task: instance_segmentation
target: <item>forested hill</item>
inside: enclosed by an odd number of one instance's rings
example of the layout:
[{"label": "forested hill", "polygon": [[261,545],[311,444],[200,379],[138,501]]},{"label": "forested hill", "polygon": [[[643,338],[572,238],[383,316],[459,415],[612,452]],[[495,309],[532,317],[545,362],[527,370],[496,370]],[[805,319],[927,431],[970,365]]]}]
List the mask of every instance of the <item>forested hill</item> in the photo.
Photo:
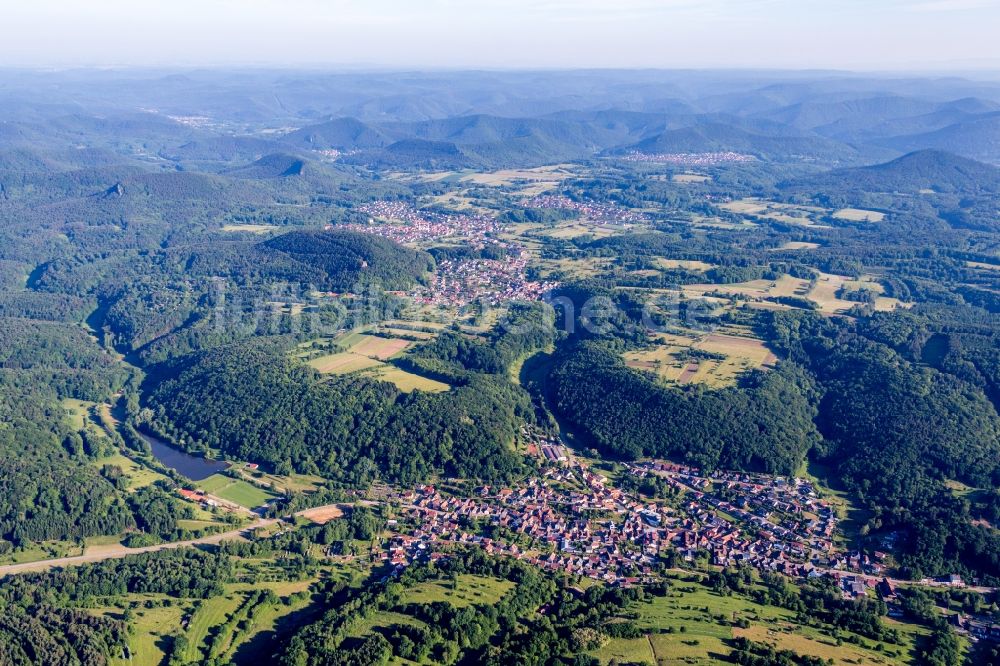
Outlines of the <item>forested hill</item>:
[{"label": "forested hill", "polygon": [[285,255],[311,269],[320,271],[323,277],[322,287],[340,291],[353,289],[361,283],[374,283],[390,290],[407,289],[424,277],[434,266],[433,258],[424,252],[408,249],[392,241],[373,235],[341,230],[328,231],[294,231],[263,242],[261,248]]},{"label": "forested hill", "polygon": [[610,456],[630,459],[644,456],[680,459],[706,469],[740,469],[782,474],[793,474],[818,439],[813,423],[812,380],[791,365],[776,372],[749,375],[740,387],[714,391],[663,386],[627,366],[616,354],[600,342],[585,342],[562,351],[551,377],[557,409],[589,438],[592,444]]},{"label": "forested hill", "polygon": [[990,195],[1000,193],[1000,168],[938,150],[924,150],[911,153],[887,163],[864,167],[837,170],[785,183],[784,188],[795,190],[832,191],[854,191],[870,193],[898,193],[912,195],[937,192],[970,195]]}]

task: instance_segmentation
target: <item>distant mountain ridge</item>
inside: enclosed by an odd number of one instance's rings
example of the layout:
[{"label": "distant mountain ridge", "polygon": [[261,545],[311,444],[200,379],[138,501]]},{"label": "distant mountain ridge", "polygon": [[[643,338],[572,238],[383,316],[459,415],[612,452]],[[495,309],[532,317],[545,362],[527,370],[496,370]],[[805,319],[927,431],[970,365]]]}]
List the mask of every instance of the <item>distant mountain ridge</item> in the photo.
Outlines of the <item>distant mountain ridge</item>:
[{"label": "distant mountain ridge", "polygon": [[[989,198],[1000,194],[1000,168],[943,151],[922,149],[886,163],[863,167],[839,169],[779,184],[779,188],[789,193],[818,194],[834,197],[845,197],[849,200],[863,202],[867,196],[880,193],[900,197],[920,197],[930,194],[948,195],[947,201],[958,202],[961,197],[973,201],[983,197]],[[929,203],[936,204],[936,199],[928,199]]]}]

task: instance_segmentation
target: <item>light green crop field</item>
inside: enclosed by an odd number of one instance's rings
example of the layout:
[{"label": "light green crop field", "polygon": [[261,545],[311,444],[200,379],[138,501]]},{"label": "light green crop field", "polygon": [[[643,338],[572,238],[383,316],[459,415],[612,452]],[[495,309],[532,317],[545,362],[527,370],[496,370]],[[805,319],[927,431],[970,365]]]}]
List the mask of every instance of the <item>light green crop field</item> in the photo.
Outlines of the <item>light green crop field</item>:
[{"label": "light green crop field", "polygon": [[436,380],[412,373],[392,365],[384,365],[373,372],[375,376],[379,379],[393,383],[400,390],[407,393],[417,390],[434,393],[444,392],[450,390],[450,385]]}]

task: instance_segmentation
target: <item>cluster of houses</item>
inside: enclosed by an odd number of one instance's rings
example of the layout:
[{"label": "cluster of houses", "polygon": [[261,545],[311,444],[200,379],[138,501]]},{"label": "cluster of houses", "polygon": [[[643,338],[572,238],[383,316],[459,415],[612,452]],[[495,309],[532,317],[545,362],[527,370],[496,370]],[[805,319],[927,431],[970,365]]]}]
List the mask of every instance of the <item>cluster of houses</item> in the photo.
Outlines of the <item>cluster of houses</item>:
[{"label": "cluster of houses", "polygon": [[415,302],[424,305],[447,306],[462,306],[476,301],[489,303],[494,306],[515,300],[540,300],[544,294],[553,289],[558,283],[547,281],[531,281],[526,278],[528,255],[522,251],[515,257],[502,260],[482,259],[443,260],[439,262],[432,281],[430,285],[415,292],[412,296]]},{"label": "cluster of houses", "polygon": [[557,195],[542,195],[531,198],[525,202],[525,206],[532,208],[568,210],[577,212],[582,219],[603,224],[630,224],[641,223],[647,219],[644,214],[624,207],[608,203],[581,201],[575,201],[565,196]]},{"label": "cluster of houses", "polygon": [[[705,491],[705,480],[689,468],[674,467],[687,493],[678,509],[647,502],[617,487],[579,461],[566,457],[563,447],[546,441],[534,444],[544,461],[543,474],[515,487],[480,488],[473,498],[444,494],[429,486],[402,493],[398,498],[407,513],[407,522],[415,527],[385,555],[397,566],[431,551],[434,543],[471,543],[549,568],[615,583],[651,575],[655,565],[671,551],[690,562],[707,553],[714,565],[745,565],[802,577],[818,571],[835,556],[832,539],[825,531],[834,518],[814,496],[794,482],[770,488],[759,483],[763,479],[732,478],[721,482],[759,486],[760,498],[742,509]],[[811,510],[820,511],[813,520],[803,518],[783,525],[769,520],[775,504],[782,505],[781,517]],[[649,473],[637,466],[631,473]]]},{"label": "cluster of houses", "polygon": [[351,224],[337,227],[384,237],[400,243],[420,243],[450,237],[460,236],[469,239],[474,243],[483,243],[486,234],[498,230],[500,225],[495,219],[486,216],[474,214],[448,214],[417,209],[409,203],[397,201],[376,201],[359,206],[356,210],[370,216],[367,224]]},{"label": "cluster of houses", "polygon": [[747,163],[757,161],[754,156],[747,154],[730,151],[726,151],[695,153],[646,153],[635,151],[626,154],[622,159],[628,162],[683,165],[690,166],[710,166],[730,163]]}]

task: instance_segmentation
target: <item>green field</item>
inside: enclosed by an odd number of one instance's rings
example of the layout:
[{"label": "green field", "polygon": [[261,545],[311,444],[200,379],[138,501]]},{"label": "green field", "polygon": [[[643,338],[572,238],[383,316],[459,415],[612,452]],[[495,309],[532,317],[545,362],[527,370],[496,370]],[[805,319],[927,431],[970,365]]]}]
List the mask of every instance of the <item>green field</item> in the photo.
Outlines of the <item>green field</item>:
[{"label": "green field", "polygon": [[95,402],[66,398],[61,401],[62,407],[68,412],[69,420],[73,429],[77,431],[84,429],[87,423],[92,423],[91,410],[97,406]]},{"label": "green field", "polygon": [[403,597],[403,603],[429,604],[435,602],[447,602],[459,608],[477,604],[495,604],[515,586],[511,582],[492,578],[468,574],[457,575],[454,584],[447,581],[438,581],[422,583],[406,591]]},{"label": "green field", "polygon": [[129,480],[129,488],[134,490],[148,486],[160,480],[166,480],[167,477],[121,454],[115,454],[115,455],[94,460],[93,464],[99,467],[106,464],[118,466],[122,469]]},{"label": "green field", "polygon": [[[863,664],[868,666],[912,663],[913,648],[923,629],[886,620],[901,633],[904,645],[887,645],[882,653],[876,649],[876,641],[857,636],[858,642],[837,646],[832,627],[803,625],[796,623],[794,613],[786,609],[758,604],[740,595],[719,595],[697,582],[674,580],[670,595],[632,604],[627,609],[627,617],[635,617],[636,626],[649,633],[642,639],[614,639],[591,653],[605,664],[614,659],[621,661],[644,661],[657,664],[708,664],[729,663],[725,658],[732,649],[726,643],[735,636],[743,636],[781,648],[833,660],[834,665]],[[734,625],[738,621],[748,621],[749,626],[743,629]],[[849,632],[842,630],[838,633],[845,638]]]},{"label": "green field", "polygon": [[215,474],[199,482],[197,486],[205,492],[230,502],[249,508],[256,508],[275,498],[274,494],[255,486],[244,480],[238,480],[222,474]]}]

